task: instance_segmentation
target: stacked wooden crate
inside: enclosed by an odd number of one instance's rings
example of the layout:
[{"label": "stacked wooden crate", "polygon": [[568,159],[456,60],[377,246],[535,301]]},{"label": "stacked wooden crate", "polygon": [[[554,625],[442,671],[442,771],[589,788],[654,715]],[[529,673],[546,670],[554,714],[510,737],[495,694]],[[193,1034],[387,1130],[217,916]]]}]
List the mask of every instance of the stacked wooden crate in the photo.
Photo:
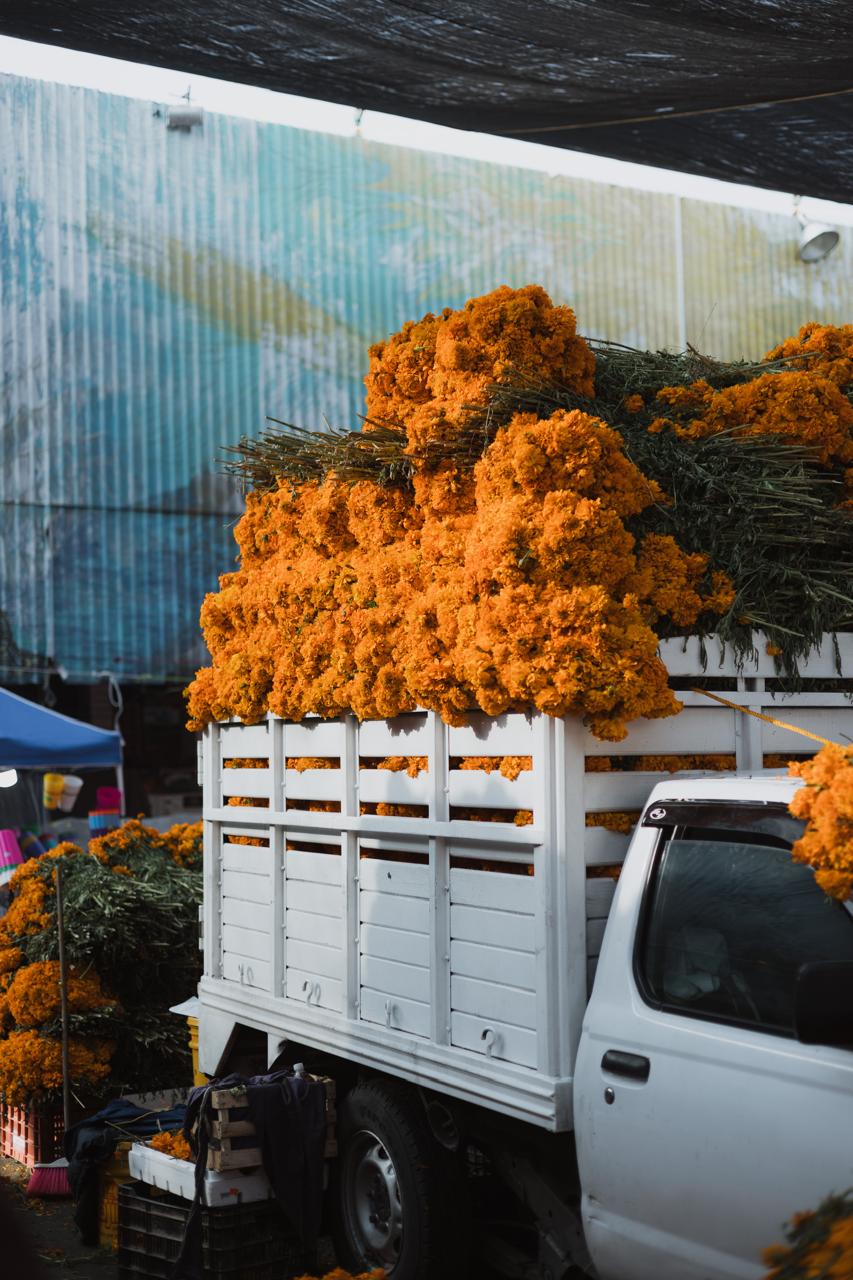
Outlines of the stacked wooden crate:
[{"label": "stacked wooden crate", "polygon": [[[253,1122],[248,1119],[248,1100],[245,1088],[241,1087],[212,1089],[210,1101],[209,1139],[207,1169],[217,1172],[255,1167],[262,1164],[262,1154]],[[308,1081],[325,1087],[326,1136],[324,1155],[328,1159],[337,1155],[336,1128],[336,1090],[334,1081],[327,1077],[308,1077]]]}]

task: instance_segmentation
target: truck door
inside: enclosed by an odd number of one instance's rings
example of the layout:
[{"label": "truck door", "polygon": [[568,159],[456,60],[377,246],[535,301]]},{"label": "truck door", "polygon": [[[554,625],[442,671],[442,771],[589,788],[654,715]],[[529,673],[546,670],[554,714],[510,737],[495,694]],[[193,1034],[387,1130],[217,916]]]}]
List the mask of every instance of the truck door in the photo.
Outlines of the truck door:
[{"label": "truck door", "polygon": [[793,997],[797,969],[810,960],[853,960],[853,914],[818,890],[810,870],[792,862],[783,806],[667,804],[649,810],[660,826],[641,832],[650,856],[628,862],[615,902],[582,1035],[575,1080],[575,1119],[588,1246],[603,1280],[750,1280],[763,1276],[762,1248],[781,1241],[784,1224],[794,1212],[813,1209],[823,1197],[853,1185],[853,1050],[801,1044],[794,1036]]}]

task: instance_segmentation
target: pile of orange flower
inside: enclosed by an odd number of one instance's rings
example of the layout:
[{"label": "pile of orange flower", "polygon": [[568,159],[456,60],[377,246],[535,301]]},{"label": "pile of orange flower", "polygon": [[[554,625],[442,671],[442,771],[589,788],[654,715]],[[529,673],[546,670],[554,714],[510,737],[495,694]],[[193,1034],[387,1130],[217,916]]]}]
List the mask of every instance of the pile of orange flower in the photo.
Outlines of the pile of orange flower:
[{"label": "pile of orange flower", "polygon": [[[118,1062],[126,1070],[128,1056],[121,1046],[146,1037],[168,1055],[171,1025],[164,1034],[150,1035],[157,1016],[144,1007],[147,968],[160,961],[155,951],[148,957],[131,943],[124,975],[119,961],[126,947],[126,921],[143,903],[164,901],[168,915],[169,899],[159,886],[166,868],[188,887],[177,897],[186,916],[187,949],[195,955],[194,928],[199,892],[188,882],[196,880],[188,873],[201,862],[201,825],[180,824],[163,834],[133,819],[114,831],[90,841],[87,851],[67,842],[20,866],[10,881],[12,901],[0,924],[0,1097],[16,1105],[51,1096],[61,1086],[60,975],[57,953],[55,881],[57,862],[62,861],[66,887],[66,947],[71,951],[67,983],[68,1008],[71,1022],[70,1067],[73,1087],[91,1093],[103,1085]],[[125,901],[124,914],[110,912],[115,898]],[[168,922],[176,938],[181,938],[181,921]],[[160,986],[152,998],[160,1001],[171,993]],[[110,957],[97,967],[91,952]],[[87,898],[90,883],[98,901],[94,907]],[[151,931],[151,916],[139,926]],[[125,986],[131,999],[117,995]],[[174,1027],[185,1051],[182,1031]]]},{"label": "pile of orange flower", "polygon": [[157,1134],[151,1138],[149,1145],[154,1149],[181,1160],[189,1161],[193,1159],[193,1154],[189,1143],[181,1131],[170,1131]]},{"label": "pile of orange flower", "polygon": [[789,768],[792,774],[803,779],[805,785],[798,790],[790,805],[791,813],[807,822],[805,834],[794,844],[792,852],[794,859],[814,868],[817,883],[832,897],[843,900],[853,895],[853,748],[827,744],[811,760],[791,764]]},{"label": "pile of orange flower", "polygon": [[[494,403],[495,388],[548,384],[584,401],[595,395],[595,361],[568,307],[555,306],[538,285],[514,290],[503,287],[454,311],[424,317],[371,349],[364,432],[390,426],[401,433],[412,482],[395,486],[330,472],[323,481],[283,478],[273,492],[252,492],[236,532],[241,563],[204,602],[201,621],[213,661],[188,688],[189,728],[230,717],[254,722],[269,710],[290,719],[352,711],[361,718],[385,718],[416,707],[435,709],[448,723],[461,723],[473,707],[492,715],[532,706],[554,716],[577,714],[602,739],[620,739],[633,718],[671,715],[680,709],[657,653],[659,634],[708,629],[735,604],[735,585],[699,548],[688,553],[666,532],[636,533],[637,518],[672,499],[627,456],[621,432],[579,409],[505,413],[495,430],[484,431],[479,459],[470,460],[471,423]],[[723,387],[704,380],[623,396],[619,415],[690,441],[723,433],[772,436],[805,447],[815,463],[844,475],[853,495],[853,327],[808,326],[767,355],[784,366]]]},{"label": "pile of orange flower", "polygon": [[486,403],[491,386],[520,371],[590,395],[594,362],[568,307],[555,307],[541,288],[506,288],[403,328],[400,334],[371,349],[366,431],[378,420],[404,429],[415,468],[412,491],[334,478],[249,495],[237,532],[242,564],[202,606],[202,623],[214,663],[199,673],[189,691],[190,728],[230,716],[253,722],[269,710],[291,719],[352,709],[359,717],[387,717],[418,706],[435,709],[450,723],[461,723],[472,706],[496,714],[533,705],[552,715],[579,714],[603,738],[622,738],[631,719],[672,714],[679,709],[657,651],[655,625],[664,620],[682,630],[730,606],[732,585],[699,554],[686,554],[669,535],[633,536],[625,522],[668,497],[627,458],[620,433],[583,412],[560,410],[547,419],[516,413],[473,466],[454,462],[452,450],[438,463],[430,448],[450,445],[463,429],[467,407]]},{"label": "pile of orange flower", "polygon": [[764,1280],[849,1280],[853,1273],[853,1191],[843,1194],[830,1196],[813,1212],[796,1214],[787,1232],[787,1244],[772,1246],[764,1251],[764,1261],[771,1269]]}]

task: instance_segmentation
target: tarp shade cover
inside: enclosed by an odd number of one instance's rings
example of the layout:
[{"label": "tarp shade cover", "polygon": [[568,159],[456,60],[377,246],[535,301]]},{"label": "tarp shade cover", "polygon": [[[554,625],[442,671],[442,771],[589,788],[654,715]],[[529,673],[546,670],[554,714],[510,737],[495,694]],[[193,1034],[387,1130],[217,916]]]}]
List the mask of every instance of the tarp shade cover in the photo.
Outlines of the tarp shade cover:
[{"label": "tarp shade cover", "polygon": [[119,732],[100,729],[43,707],[6,690],[0,688],[0,768],[31,768],[113,766],[120,765],[122,760],[122,744]]},{"label": "tarp shade cover", "polygon": [[844,202],[853,201],[853,7],[845,0],[695,0],[691,5],[623,0],[498,0],[492,2],[421,0],[417,4],[340,0],[215,0],[179,6],[154,0],[143,6],[108,6],[88,0],[29,0],[0,9],[0,30],[5,34],[449,125]]}]

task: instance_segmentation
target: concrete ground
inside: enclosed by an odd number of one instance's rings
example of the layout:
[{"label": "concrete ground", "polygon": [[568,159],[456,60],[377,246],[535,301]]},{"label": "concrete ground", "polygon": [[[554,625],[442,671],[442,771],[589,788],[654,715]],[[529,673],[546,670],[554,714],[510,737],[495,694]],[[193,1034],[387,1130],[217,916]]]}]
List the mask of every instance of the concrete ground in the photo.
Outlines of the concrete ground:
[{"label": "concrete ground", "polygon": [[[92,1249],[81,1244],[79,1233],[72,1219],[72,1202],[70,1198],[35,1199],[24,1194],[30,1175],[29,1170],[12,1159],[0,1158],[0,1181],[6,1202],[11,1208],[14,1219],[29,1238],[33,1250],[48,1277],[74,1276],[79,1280],[117,1280],[118,1274],[116,1255],[112,1250]],[[22,1276],[15,1280],[26,1280]]]}]

